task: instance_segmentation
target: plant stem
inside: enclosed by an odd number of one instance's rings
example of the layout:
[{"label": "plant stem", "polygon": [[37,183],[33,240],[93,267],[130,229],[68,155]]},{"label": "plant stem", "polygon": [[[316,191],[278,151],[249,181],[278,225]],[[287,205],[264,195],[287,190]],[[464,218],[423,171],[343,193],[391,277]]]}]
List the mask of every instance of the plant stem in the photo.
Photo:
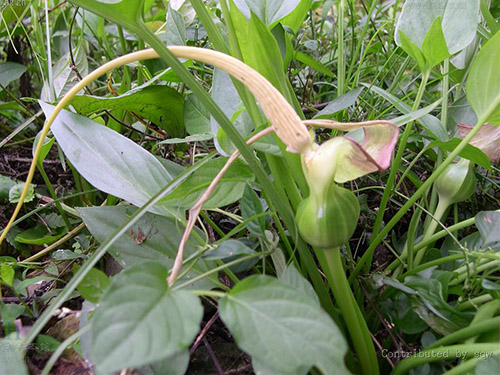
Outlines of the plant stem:
[{"label": "plant stem", "polygon": [[408,374],[410,369],[415,368],[415,367],[429,362],[438,361],[442,361],[446,354],[451,360],[458,359],[456,353],[462,354],[466,354],[466,357],[469,357],[491,352],[496,353],[500,352],[500,350],[497,343],[486,343],[482,344],[456,345],[430,349],[431,350],[424,350],[413,356],[405,359],[396,366],[392,373],[394,375]]},{"label": "plant stem", "polygon": [[345,90],[344,86],[345,82],[345,72],[344,49],[344,18],[345,0],[338,0],[337,4],[337,8],[338,12],[337,19],[338,30],[337,35],[338,38],[337,43],[337,53],[338,57],[337,70],[337,97],[343,95]]},{"label": "plant stem", "polygon": [[[435,211],[431,222],[424,235],[423,241],[428,240],[434,233],[437,227],[449,206],[449,201],[444,199],[439,199],[438,204]],[[421,251],[416,254],[414,262],[413,261],[414,266],[418,266],[422,260],[425,254],[426,246]]]},{"label": "plant stem", "polygon": [[470,141],[480,130],[492,114],[500,105],[500,94],[495,99],[479,118],[476,124],[467,136],[463,138],[461,142],[457,146],[448,156],[443,162],[399,210],[386,225],[376,236],[352,272],[349,279],[351,280],[356,277],[365,265],[371,264],[372,257],[375,249],[378,245],[385,237],[394,226],[413,205],[428,189],[444,170],[465,147]]},{"label": "plant stem", "polygon": [[[379,207],[379,211],[374,225],[373,234],[375,235],[379,234],[386,208],[393,189],[396,177],[409,137],[412,132],[413,122],[409,122],[406,126],[400,141],[397,153],[394,159],[386,185],[386,188]],[[429,71],[423,73],[421,82],[412,108],[412,112],[416,111],[419,107],[424,93],[427,82],[429,78],[430,73]]]},{"label": "plant stem", "polygon": [[323,269],[326,274],[335,299],[344,319],[356,352],[363,373],[375,375],[378,374],[379,369],[375,350],[368,327],[348,283],[343,266],[339,247],[326,250],[317,250],[316,253]]}]

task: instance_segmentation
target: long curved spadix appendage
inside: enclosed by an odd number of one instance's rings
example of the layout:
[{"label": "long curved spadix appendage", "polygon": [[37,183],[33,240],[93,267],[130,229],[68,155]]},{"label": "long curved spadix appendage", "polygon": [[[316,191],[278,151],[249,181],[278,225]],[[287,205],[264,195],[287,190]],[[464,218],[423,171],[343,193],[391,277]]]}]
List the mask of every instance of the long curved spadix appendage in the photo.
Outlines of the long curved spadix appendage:
[{"label": "long curved spadix appendage", "polygon": [[[175,282],[181,270],[183,262],[183,256],[186,243],[201,211],[203,205],[209,198],[211,194],[218,184],[231,165],[240,155],[239,151],[235,151],[228,159],[223,167],[212,181],[204,193],[189,211],[187,224],[179,245],[178,250],[172,270],[168,278],[168,284],[171,285]],[[261,131],[249,139],[246,143],[249,145],[261,138],[275,131],[274,127],[270,127]]]},{"label": "long curved spadix appendage", "polygon": [[[301,153],[309,147],[310,138],[306,127],[293,109],[283,96],[259,73],[239,60],[235,58],[220,52],[202,48],[182,46],[169,46],[169,50],[177,57],[197,60],[220,68],[242,82],[256,98],[277,134],[285,144],[289,152]],[[152,59],[160,57],[153,48],[140,51],[128,54],[113,60],[96,69],[73,87],[60,101],[44,125],[34,154],[34,158],[29,170],[24,188],[14,212],[0,237],[0,244],[2,243],[20,211],[25,199],[36,168],[36,162],[40,156],[43,143],[49,131],[50,127],[61,110],[69,104],[74,96],[90,83],[114,69],[136,61]]]}]

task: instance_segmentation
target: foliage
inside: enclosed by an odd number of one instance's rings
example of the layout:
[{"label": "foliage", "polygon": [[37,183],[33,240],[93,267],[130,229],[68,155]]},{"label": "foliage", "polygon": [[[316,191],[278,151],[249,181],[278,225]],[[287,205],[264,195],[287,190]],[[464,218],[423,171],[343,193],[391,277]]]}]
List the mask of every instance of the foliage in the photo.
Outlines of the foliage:
[{"label": "foliage", "polygon": [[[131,369],[141,374],[188,374],[205,353],[198,346],[204,345],[215,368],[241,365],[258,374],[379,373],[496,373],[499,369],[500,285],[499,139],[500,111],[500,9],[497,2],[482,0],[414,0],[381,2],[364,0],[235,0],[204,2],[200,0],[71,0],[67,2],[27,2],[2,6],[0,61],[0,251],[0,363],[0,374],[26,374],[37,366],[48,375],[54,366],[77,365],[79,356],[101,374]],[[59,337],[57,327],[65,323],[75,317],[75,326]],[[238,60],[205,54],[208,50],[218,51]],[[239,362],[223,360],[234,350]]]}]

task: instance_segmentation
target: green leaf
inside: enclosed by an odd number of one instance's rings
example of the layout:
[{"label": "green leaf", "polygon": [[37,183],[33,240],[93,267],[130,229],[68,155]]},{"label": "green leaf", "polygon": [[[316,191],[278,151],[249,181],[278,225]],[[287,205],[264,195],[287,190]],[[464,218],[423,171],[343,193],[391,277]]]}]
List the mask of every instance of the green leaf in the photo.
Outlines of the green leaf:
[{"label": "green leaf", "polygon": [[[255,192],[248,183],[246,184],[240,206],[241,213],[244,220],[248,220],[255,216],[263,213],[264,212],[261,201]],[[247,227],[250,232],[254,235],[261,237],[265,237],[265,230],[267,226],[266,216],[261,216],[255,219],[254,219],[248,223]]]},{"label": "green leaf", "polygon": [[227,263],[242,257],[250,255],[256,255],[256,256],[231,266],[230,270],[235,273],[239,273],[250,269],[259,259],[255,250],[247,246],[244,242],[250,242],[243,240],[230,240],[232,239],[221,242],[217,248],[208,252],[204,255],[204,259],[209,260],[222,260]]},{"label": "green leaf", "polygon": [[287,80],[284,71],[282,56],[278,45],[273,35],[259,19],[254,15],[251,16],[249,25],[248,34],[248,55],[243,57],[246,63],[255,69],[271,82],[280,92],[286,95],[288,91]]},{"label": "green leaf", "polygon": [[443,61],[450,56],[446,43],[441,25],[441,17],[437,17],[434,21],[425,38],[422,45],[422,51],[426,61],[427,69],[430,69]]},{"label": "green leaf", "polygon": [[16,182],[10,178],[6,176],[0,175],[0,199],[7,199],[9,196],[9,192],[12,187],[16,185]]},{"label": "green leaf", "polygon": [[334,78],[336,77],[334,73],[327,67],[320,62],[300,51],[294,51],[294,58],[299,61],[307,65],[311,68],[329,77]]},{"label": "green leaf", "polygon": [[14,279],[15,272],[13,268],[9,264],[5,263],[2,263],[0,267],[0,275],[2,280],[7,286],[12,287]]},{"label": "green leaf", "polygon": [[306,17],[308,12],[311,8],[312,0],[301,0],[298,6],[289,14],[279,22],[284,26],[287,26],[296,34],[298,30],[302,25]]},{"label": "green leaf", "polygon": [[[109,252],[121,266],[126,269],[145,261],[153,261],[168,268],[172,267],[184,229],[175,218],[155,215],[148,213],[141,218],[138,222],[131,227],[127,234],[122,235],[110,248]],[[108,207],[93,207],[77,209],[87,227],[96,240],[101,243],[105,241],[111,233],[130,217],[136,210],[132,207],[120,206]],[[192,278],[206,272],[213,267],[213,263],[199,258],[196,263],[191,269],[180,281],[187,281]],[[199,289],[210,289],[216,285],[212,279],[206,278],[191,285]],[[185,259],[196,253],[195,243],[189,240],[185,248]]]},{"label": "green leaf", "polygon": [[320,119],[327,119],[332,118],[334,114],[338,113],[338,112],[354,105],[356,102],[364,87],[360,87],[353,90],[339,97],[328,103],[328,105],[314,116],[315,119],[319,118]]},{"label": "green leaf", "polygon": [[59,230],[54,232],[49,232],[45,226],[41,224],[37,224],[35,227],[25,230],[15,236],[15,241],[20,243],[36,245],[47,245],[51,244],[55,242],[67,233],[65,228],[59,228]]},{"label": "green leaf", "polygon": [[175,353],[163,359],[148,366],[145,370],[146,373],[143,375],[184,375],[188,369],[190,358],[189,350],[184,350]]},{"label": "green leaf", "polygon": [[[445,42],[450,54],[455,54],[467,46],[473,39],[476,33],[479,13],[479,0],[406,0],[396,27],[396,40],[398,44],[402,43],[401,34],[404,33],[413,44],[420,49],[423,45],[436,19],[441,16],[440,26],[441,25]],[[427,48],[441,48],[441,40],[436,40],[428,39],[428,44]]]},{"label": "green leaf", "polygon": [[14,333],[9,336],[4,338],[0,338],[0,365],[0,375],[28,375],[28,370],[26,365],[23,360],[24,354],[24,347],[23,340],[17,337],[18,333]]},{"label": "green leaf", "polygon": [[151,121],[167,132],[171,137],[178,137],[184,135],[183,111],[184,113],[184,98],[175,90],[167,86],[163,86],[153,85],[132,90],[120,96],[107,98],[85,95],[74,97],[71,103],[79,114],[86,116],[99,111],[108,110],[126,110],[131,111],[142,117]]},{"label": "green leaf", "polygon": [[478,213],[475,217],[475,223],[479,231],[484,242],[484,246],[490,245],[500,241],[500,212],[494,211],[485,211]]},{"label": "green leaf", "polygon": [[96,309],[91,324],[91,354],[98,370],[104,372],[113,372],[124,368],[140,366],[153,363],[189,347],[198,332],[203,314],[203,308],[198,298],[189,292],[178,290],[170,290],[166,282],[167,271],[162,265],[152,262],[146,262],[137,265],[117,275]]},{"label": "green leaf", "polygon": [[500,69],[497,67],[500,60],[500,32],[497,32],[481,49],[472,64],[467,81],[466,86],[467,99],[477,116],[480,117],[490,109],[496,103],[496,107],[490,110],[494,110],[486,122],[495,125],[500,125],[500,105],[498,105],[500,98]]},{"label": "green leaf", "polygon": [[[77,288],[78,291],[84,299],[93,303],[98,303],[102,295],[111,282],[107,275],[103,272],[93,267],[86,275],[84,279],[80,283]],[[74,264],[73,268],[73,272],[76,273],[81,267],[75,264]]]},{"label": "green leaf", "polygon": [[[227,161],[227,158],[218,158],[210,161],[195,172],[189,177],[177,188],[158,203],[176,209],[191,208],[201,196]],[[247,165],[238,158],[224,175],[210,197],[203,206],[206,209],[216,208],[228,205],[237,201],[242,197],[246,182],[255,179]]]},{"label": "green leaf", "polygon": [[[435,117],[429,114],[425,114],[416,121],[423,126],[426,131],[433,137],[438,140],[442,141],[446,141],[449,139],[448,134],[443,124]],[[372,85],[362,84],[392,104],[401,112],[406,115],[414,113],[411,110],[411,106],[403,102],[398,98],[387,91],[379,87]]]},{"label": "green leaf", "polygon": [[71,2],[100,16],[108,20],[116,23],[132,31],[136,31],[142,23],[144,4],[144,0],[70,0]]},{"label": "green leaf", "polygon": [[266,368],[276,374],[304,374],[314,365],[325,374],[348,374],[343,358],[347,350],[347,345],[342,335],[332,320],[318,305],[315,299],[304,294],[274,278],[256,274],[240,282],[219,302],[219,310],[221,318],[232,333],[239,347],[251,355],[254,363]]},{"label": "green leaf", "polygon": [[[298,6],[300,0],[233,0],[235,4],[244,15],[249,19],[251,18],[251,13],[254,13],[266,26],[271,27],[288,15]],[[296,18],[300,17],[297,13]]]},{"label": "green leaf", "polygon": [[[12,203],[17,203],[19,200],[25,185],[24,181],[17,183],[9,189],[8,198],[9,196],[9,202]],[[33,201],[35,197],[34,185],[30,184],[27,194],[24,200],[25,203]]]},{"label": "green leaf", "polygon": [[[477,164],[486,169],[491,169],[491,163],[487,155],[478,148],[469,144],[459,153],[461,157],[471,161]],[[439,148],[446,151],[451,152],[457,147],[461,140],[457,138],[455,138],[447,142],[435,141],[430,143],[427,147],[428,148],[438,147]]]},{"label": "green leaf", "polygon": [[169,2],[166,23],[166,41],[167,45],[186,45],[185,28],[185,22],[182,14],[176,10],[171,7]]},{"label": "green leaf", "polygon": [[186,99],[184,107],[184,121],[187,132],[191,135],[206,134],[211,132],[210,119],[210,115],[208,111],[201,102],[196,96],[191,94]]},{"label": "green leaf", "polygon": [[292,262],[286,268],[280,278],[280,281],[294,288],[309,297],[316,301],[317,306],[320,306],[320,302],[318,297],[312,286],[299,272],[296,268]]},{"label": "green leaf", "polygon": [[400,45],[405,52],[416,61],[419,68],[422,72],[426,71],[428,69],[425,57],[418,46],[413,43],[404,33],[405,32],[400,31],[399,35]]},{"label": "green leaf", "polygon": [[10,83],[17,80],[26,72],[27,68],[20,64],[12,62],[2,62],[0,65],[0,84],[6,87]]},{"label": "green leaf", "polygon": [[[137,206],[141,206],[146,202],[173,178],[154,156],[127,138],[112,130],[85,117],[63,110],[57,117],[51,128],[53,133],[66,156],[82,176],[91,184],[100,190],[126,200]],[[54,107],[45,103],[40,102],[47,118],[52,112]],[[155,206],[154,212],[165,214],[165,209]]]}]

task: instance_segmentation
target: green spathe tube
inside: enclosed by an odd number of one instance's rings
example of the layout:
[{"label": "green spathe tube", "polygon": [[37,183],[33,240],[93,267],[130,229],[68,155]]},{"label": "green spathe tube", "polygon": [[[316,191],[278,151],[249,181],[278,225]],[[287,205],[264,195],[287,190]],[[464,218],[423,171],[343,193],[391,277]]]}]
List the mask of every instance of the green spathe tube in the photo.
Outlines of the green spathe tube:
[{"label": "green spathe tube", "polygon": [[340,246],[348,241],[353,234],[356,228],[360,213],[360,207],[356,196],[350,191],[332,183],[320,197],[313,194],[309,197],[303,200],[298,208],[296,218],[297,223],[300,234],[304,240],[314,247],[324,249],[328,249]]},{"label": "green spathe tube", "polygon": [[465,159],[461,158],[458,162],[449,165],[438,178],[435,182],[435,186],[439,196],[440,201],[446,202],[447,205],[464,201],[468,199],[474,193],[476,186],[476,178],[473,170],[472,163]]}]

